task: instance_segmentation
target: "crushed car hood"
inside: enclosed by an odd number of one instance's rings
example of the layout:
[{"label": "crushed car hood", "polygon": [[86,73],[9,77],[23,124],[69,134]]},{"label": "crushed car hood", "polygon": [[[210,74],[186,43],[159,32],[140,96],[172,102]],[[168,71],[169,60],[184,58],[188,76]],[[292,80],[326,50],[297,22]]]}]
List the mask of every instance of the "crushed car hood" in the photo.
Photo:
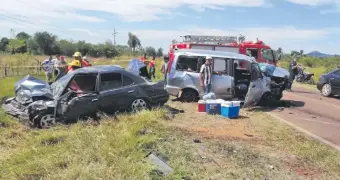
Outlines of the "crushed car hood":
[{"label": "crushed car hood", "polygon": [[146,66],[143,62],[137,59],[134,59],[130,61],[126,69],[129,72],[133,74],[138,76],[140,73],[140,69]]},{"label": "crushed car hood", "polygon": [[15,83],[15,89],[16,97],[17,101],[21,103],[25,103],[27,101],[31,100],[32,97],[38,97],[45,96],[48,98],[53,99],[52,92],[50,88],[49,84],[41,80],[36,78],[29,75],[27,75],[22,79]]},{"label": "crushed car hood", "polygon": [[277,77],[284,78],[288,79],[289,77],[289,73],[286,69],[279,67],[275,67],[274,65],[265,63],[259,63],[260,68],[263,73],[267,76],[272,76]]}]

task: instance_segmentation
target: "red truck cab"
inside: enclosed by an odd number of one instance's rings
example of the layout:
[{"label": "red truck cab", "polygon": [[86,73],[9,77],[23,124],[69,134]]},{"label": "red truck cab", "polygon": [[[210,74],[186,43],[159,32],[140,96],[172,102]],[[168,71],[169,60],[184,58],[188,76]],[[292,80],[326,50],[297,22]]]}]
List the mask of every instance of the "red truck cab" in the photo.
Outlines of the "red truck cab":
[{"label": "red truck cab", "polygon": [[183,42],[171,44],[170,47],[169,56],[170,62],[173,57],[175,49],[199,49],[208,50],[221,51],[237,53],[243,54],[254,57],[258,63],[265,63],[272,64],[277,66],[277,61],[275,52],[267,45],[261,40],[251,41],[240,41],[238,37],[234,36],[207,36],[191,35],[183,36]]}]

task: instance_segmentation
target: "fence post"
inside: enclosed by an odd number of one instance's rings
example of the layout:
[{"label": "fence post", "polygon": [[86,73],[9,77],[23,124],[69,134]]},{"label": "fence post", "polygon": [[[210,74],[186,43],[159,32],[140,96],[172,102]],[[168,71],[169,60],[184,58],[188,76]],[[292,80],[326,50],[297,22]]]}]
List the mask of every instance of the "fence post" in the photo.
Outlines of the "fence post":
[{"label": "fence post", "polygon": [[4,74],[6,78],[8,74],[7,73],[7,65],[5,63],[4,68],[4,72],[6,74]]}]

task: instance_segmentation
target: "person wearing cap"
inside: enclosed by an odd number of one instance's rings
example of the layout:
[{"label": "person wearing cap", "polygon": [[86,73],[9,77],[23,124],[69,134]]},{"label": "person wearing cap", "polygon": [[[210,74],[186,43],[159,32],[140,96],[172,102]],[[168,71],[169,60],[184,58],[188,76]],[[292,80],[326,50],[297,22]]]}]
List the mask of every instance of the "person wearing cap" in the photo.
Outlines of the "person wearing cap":
[{"label": "person wearing cap", "polygon": [[[74,58],[74,60],[76,60],[80,62],[81,67],[87,67],[92,65],[86,61],[85,62],[82,58],[82,56],[80,52],[75,52],[73,56]],[[70,65],[69,67],[68,65],[68,72],[71,68]]]},{"label": "person wearing cap", "polygon": [[202,65],[200,71],[200,84],[202,87],[204,91],[204,94],[207,94],[211,92],[212,80],[213,69],[212,68],[212,57],[208,56],[206,58],[205,64]]},{"label": "person wearing cap", "polygon": [[55,80],[57,80],[66,74],[67,74],[66,70],[67,71],[66,67],[67,69],[67,64],[64,58],[64,56],[60,56],[56,62],[55,63],[55,68],[57,71],[57,75],[55,76]]},{"label": "person wearing cap", "polygon": [[68,64],[70,68],[71,69],[67,72],[69,73],[75,71],[77,69],[81,68],[81,64],[79,60],[73,60],[72,62]]}]

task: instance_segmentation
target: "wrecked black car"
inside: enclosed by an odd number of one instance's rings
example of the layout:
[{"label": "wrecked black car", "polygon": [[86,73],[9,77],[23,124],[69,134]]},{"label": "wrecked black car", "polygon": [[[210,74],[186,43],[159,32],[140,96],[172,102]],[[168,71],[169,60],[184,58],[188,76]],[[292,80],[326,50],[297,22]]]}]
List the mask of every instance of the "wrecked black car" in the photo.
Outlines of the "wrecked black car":
[{"label": "wrecked black car", "polygon": [[129,72],[118,66],[107,65],[105,66],[95,66],[82,68],[66,75],[50,85],[43,81],[31,76],[26,76],[15,84],[15,92],[16,96],[6,100],[2,107],[7,113],[17,117],[24,121],[28,121],[31,126],[42,128],[47,127],[57,122],[67,123],[75,121],[83,117],[95,117],[98,111],[109,113],[113,113],[124,110],[136,111],[150,108],[154,106],[161,106],[165,104],[170,97],[164,89],[164,81],[155,82],[151,82],[141,77]]}]

